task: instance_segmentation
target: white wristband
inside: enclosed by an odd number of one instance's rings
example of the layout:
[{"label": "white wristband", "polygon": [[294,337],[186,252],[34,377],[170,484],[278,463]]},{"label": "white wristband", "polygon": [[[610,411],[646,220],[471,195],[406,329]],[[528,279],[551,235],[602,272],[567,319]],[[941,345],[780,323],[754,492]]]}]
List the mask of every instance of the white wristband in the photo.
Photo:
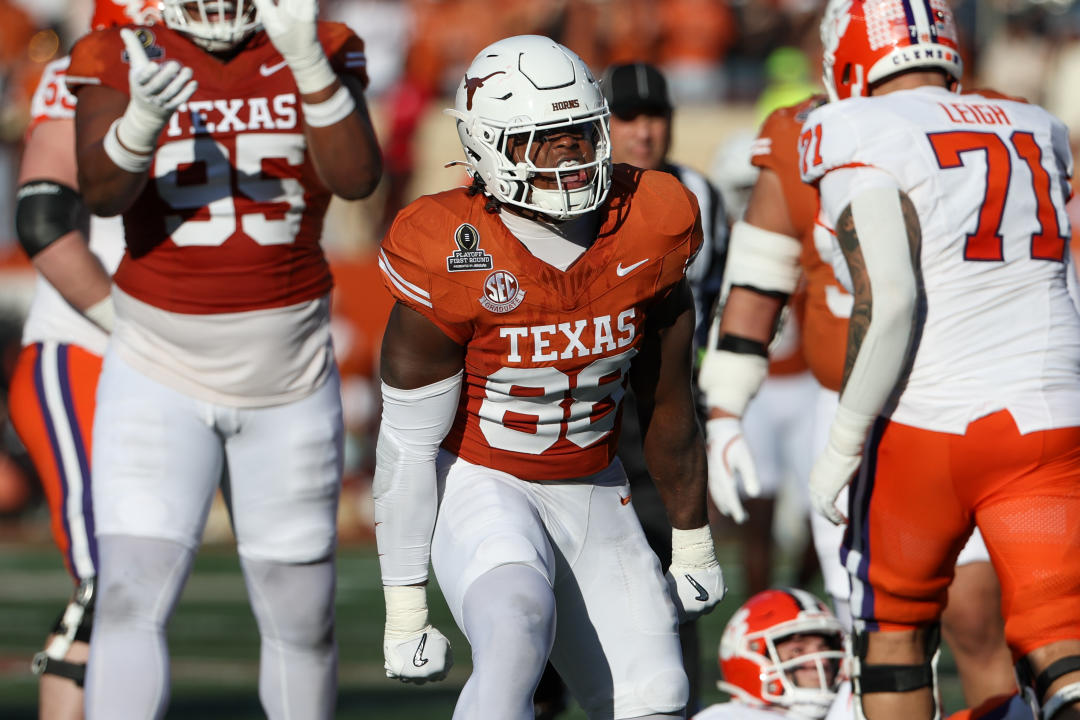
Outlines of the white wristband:
[{"label": "white wristband", "polygon": [[710,527],[706,525],[699,528],[690,530],[672,529],[672,555],[671,564],[678,567],[689,568],[710,568],[719,565],[716,555]]},{"label": "white wristband", "polygon": [[85,309],[82,314],[108,333],[111,333],[115,324],[115,307],[111,295],[106,295],[103,299]]},{"label": "white wristband", "polygon": [[428,610],[426,596],[426,586],[383,586],[386,613],[385,634],[390,637],[399,636],[411,636],[424,629],[428,624]]},{"label": "white wristband", "polygon": [[711,349],[706,351],[698,377],[698,386],[705,396],[707,406],[719,408],[738,417],[742,417],[749,402],[757,392],[768,374],[769,360],[759,355]]},{"label": "white wristband", "polygon": [[110,127],[103,140],[103,146],[106,153],[116,166],[125,171],[137,174],[144,172],[149,169],[153,159],[153,154],[142,154],[131,151],[120,142],[118,135],[118,128],[123,118],[118,118]]},{"label": "white wristband", "polygon": [[321,46],[315,46],[310,54],[302,58],[297,57],[286,58],[298,88],[301,94],[308,94],[320,91],[330,86],[338,78],[332,67]]},{"label": "white wristband", "polygon": [[312,127],[325,127],[333,125],[342,120],[355,110],[356,104],[352,94],[343,84],[331,97],[324,101],[315,104],[301,103],[305,122]]}]

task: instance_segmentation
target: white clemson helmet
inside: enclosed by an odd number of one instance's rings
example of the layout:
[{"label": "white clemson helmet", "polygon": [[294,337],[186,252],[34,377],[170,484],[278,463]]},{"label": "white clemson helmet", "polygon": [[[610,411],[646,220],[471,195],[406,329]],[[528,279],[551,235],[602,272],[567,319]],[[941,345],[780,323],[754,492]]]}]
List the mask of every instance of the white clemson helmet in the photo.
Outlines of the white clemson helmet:
[{"label": "white clemson helmet", "polygon": [[[846,632],[836,616],[813,594],[794,588],[779,588],[756,593],[736,611],[726,626],[720,642],[719,661],[722,678],[716,686],[747,704],[756,707],[780,706],[799,717],[819,720],[827,715],[846,670]],[[827,650],[804,654],[782,661],[776,645],[796,635],[819,635],[826,639]],[[813,687],[797,685],[794,675],[796,669],[814,668],[817,681]]]},{"label": "white clemson helmet", "polygon": [[188,35],[197,44],[209,52],[223,52],[233,49],[253,33],[260,25],[256,8],[252,0],[163,0],[162,16],[166,25],[174,30]]},{"label": "white clemson helmet", "polygon": [[915,69],[942,69],[957,83],[963,72],[957,28],[952,12],[946,0],[831,0],[825,10],[821,26],[824,84],[831,101],[869,94],[870,85],[897,74]]},{"label": "white clemson helmet", "polygon": [[[589,212],[602,204],[607,196],[611,177],[611,152],[608,107],[595,78],[584,62],[572,51],[544,36],[524,35],[503,39],[482,50],[473,60],[457,90],[454,108],[444,111],[455,118],[470,175],[482,182],[484,193],[501,203],[535,211],[560,221]],[[596,150],[591,162],[557,167],[537,167],[529,158],[539,134],[554,128],[583,125]],[[523,161],[514,163],[509,155],[508,138],[521,134],[527,142]],[[539,173],[558,182],[554,189],[537,188],[532,181]],[[582,187],[563,187],[568,179],[579,178],[582,171],[589,180]]]}]

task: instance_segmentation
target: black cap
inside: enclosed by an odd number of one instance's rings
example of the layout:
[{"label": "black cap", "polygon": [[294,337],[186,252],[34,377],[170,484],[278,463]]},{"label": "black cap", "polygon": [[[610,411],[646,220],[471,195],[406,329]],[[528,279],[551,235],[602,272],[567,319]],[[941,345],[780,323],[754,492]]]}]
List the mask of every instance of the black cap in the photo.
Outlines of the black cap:
[{"label": "black cap", "polygon": [[670,101],[666,79],[655,66],[642,62],[636,62],[611,66],[604,74],[600,83],[603,94],[607,101],[611,112],[618,115],[628,115],[640,112],[670,113],[673,108]]}]

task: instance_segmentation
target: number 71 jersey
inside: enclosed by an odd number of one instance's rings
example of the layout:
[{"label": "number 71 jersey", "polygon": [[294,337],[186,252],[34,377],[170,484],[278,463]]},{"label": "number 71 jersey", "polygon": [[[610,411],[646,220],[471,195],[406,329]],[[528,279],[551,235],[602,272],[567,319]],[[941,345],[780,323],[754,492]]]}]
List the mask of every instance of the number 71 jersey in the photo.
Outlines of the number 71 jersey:
[{"label": "number 71 jersey", "polygon": [[[920,274],[925,295],[925,315],[916,329],[917,349],[892,418],[900,423],[935,431],[963,434],[969,422],[1004,408],[1010,411],[1021,433],[1080,425],[1080,319],[1067,291],[1069,222],[1065,209],[1073,166],[1066,127],[1039,106],[977,93],[958,95],[939,87],[921,87],[868,98],[854,98],[820,107],[807,118],[800,141],[802,179],[819,184],[822,220],[829,228],[857,195],[868,186],[896,187],[911,197],[921,228]],[[834,242],[833,264],[839,278],[848,277],[845,260]],[[867,245],[876,241],[873,225],[860,229],[860,244]]]},{"label": "number 71 jersey", "polygon": [[615,456],[622,398],[626,389],[630,364],[643,342],[648,309],[679,283],[703,240],[696,200],[672,175],[615,165],[608,201],[597,212],[600,227],[595,243],[564,272],[534,257],[495,215],[485,211],[486,197],[468,195],[464,187],[420,198],[401,211],[382,244],[379,260],[386,286],[397,301],[419,312],[465,349],[463,390],[456,419],[442,447],[469,461],[529,480],[565,480],[589,475],[607,467]]},{"label": "number 71 jersey", "polygon": [[[128,250],[114,278],[119,287],[134,298],[167,311],[190,314],[219,314],[288,306],[323,297],[333,284],[320,244],[323,220],[331,195],[319,179],[307,150],[300,94],[287,64],[262,31],[253,36],[235,56],[224,62],[165,25],[133,28],[151,61],[163,63],[173,60],[191,68],[199,89],[171,117],[160,135],[145,189],[123,216]],[[90,33],[74,46],[66,83],[76,92],[88,85],[103,85],[128,95],[128,58],[118,27]],[[318,36],[335,72],[367,83],[364,43],[343,24],[319,22]]]}]

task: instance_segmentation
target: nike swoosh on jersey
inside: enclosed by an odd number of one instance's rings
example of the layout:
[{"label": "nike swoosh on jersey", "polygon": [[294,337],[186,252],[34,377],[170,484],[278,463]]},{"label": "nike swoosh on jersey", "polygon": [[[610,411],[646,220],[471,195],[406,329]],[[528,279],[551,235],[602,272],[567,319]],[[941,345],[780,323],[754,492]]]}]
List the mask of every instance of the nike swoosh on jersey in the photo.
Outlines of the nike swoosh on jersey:
[{"label": "nike swoosh on jersey", "polygon": [[649,257],[645,259],[625,267],[622,266],[621,262],[617,264],[616,273],[620,278],[628,274],[638,267],[649,261]]},{"label": "nike swoosh on jersey", "polygon": [[411,661],[415,667],[422,667],[428,663],[428,659],[423,657],[423,652],[426,645],[427,633],[424,633]]},{"label": "nike swoosh on jersey", "polygon": [[288,62],[284,60],[273,65],[261,64],[259,70],[260,74],[264,77],[272,75],[286,66]]}]

